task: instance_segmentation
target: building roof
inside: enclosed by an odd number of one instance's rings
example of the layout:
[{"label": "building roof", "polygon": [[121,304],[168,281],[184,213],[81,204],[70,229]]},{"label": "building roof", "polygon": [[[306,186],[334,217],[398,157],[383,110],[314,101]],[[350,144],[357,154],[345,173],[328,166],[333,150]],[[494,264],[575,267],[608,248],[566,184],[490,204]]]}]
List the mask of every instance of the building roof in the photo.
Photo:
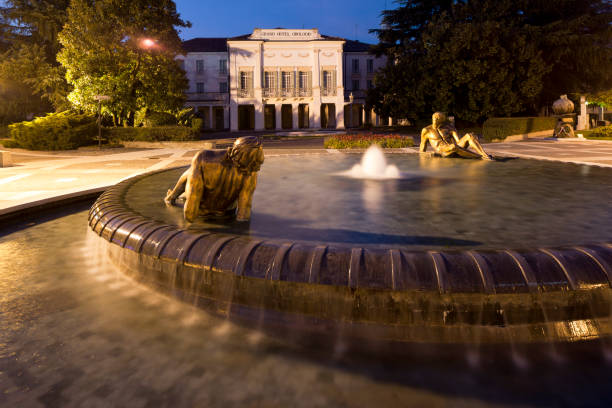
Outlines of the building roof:
[{"label": "building roof", "polygon": [[[227,38],[196,38],[184,41],[183,44],[183,48],[185,52],[225,52],[228,50],[227,45],[227,40],[242,41],[248,41],[251,34],[249,34]],[[338,37],[323,35],[321,35],[322,39],[317,41],[345,41],[343,48],[343,52],[369,52],[372,45],[358,41],[350,40]]]},{"label": "building roof", "polygon": [[371,48],[373,45],[365,43],[359,41],[351,40],[346,39],[343,47],[343,51],[346,52],[369,52]]},{"label": "building roof", "polygon": [[195,38],[183,42],[182,45],[185,52],[227,52],[227,38]]}]

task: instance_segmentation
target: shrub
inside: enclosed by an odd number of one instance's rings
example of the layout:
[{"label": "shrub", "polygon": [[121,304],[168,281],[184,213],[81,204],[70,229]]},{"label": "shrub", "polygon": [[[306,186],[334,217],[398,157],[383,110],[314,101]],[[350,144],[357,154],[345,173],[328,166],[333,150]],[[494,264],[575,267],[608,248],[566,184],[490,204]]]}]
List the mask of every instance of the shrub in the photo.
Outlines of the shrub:
[{"label": "shrub", "polygon": [[515,118],[489,118],[483,125],[483,135],[486,140],[490,141],[496,139],[504,139],[509,136],[523,134],[540,131],[554,129],[558,119],[555,117],[519,117]]},{"label": "shrub", "polygon": [[26,149],[35,150],[61,150],[74,149],[86,145],[91,144],[97,133],[97,125],[95,117],[84,114],[79,114],[68,111],[57,113],[51,113],[46,116],[37,118],[31,121],[26,121],[13,124],[9,126],[9,133],[18,146]]},{"label": "shrub", "polygon": [[598,138],[607,139],[612,139],[612,125],[607,125],[609,126],[605,126],[592,129],[588,134],[588,137],[594,139]]},{"label": "shrub", "polygon": [[191,119],[191,128],[196,132],[201,132],[204,128],[204,119],[195,117]]},{"label": "shrub", "polygon": [[383,148],[400,148],[413,146],[414,142],[412,138],[408,136],[373,134],[347,134],[345,135],[331,136],[325,140],[324,144],[325,148],[334,149],[357,148],[367,148],[373,144],[377,144]]},{"label": "shrub", "polygon": [[179,111],[176,116],[178,124],[184,126],[192,126],[192,121],[195,116],[195,112],[193,108],[189,107]]},{"label": "shrub", "polygon": [[18,148],[21,146],[13,139],[4,139],[6,140],[1,140],[0,143],[3,147],[8,148]]},{"label": "shrub", "polygon": [[194,132],[191,128],[175,126],[167,127],[155,127],[149,128],[145,127],[135,128],[131,127],[123,128],[103,128],[103,136],[113,143],[118,143],[121,141],[146,141],[150,142],[165,141],[181,141],[198,140],[199,132]]},{"label": "shrub", "polygon": [[169,113],[163,112],[148,112],[145,117],[144,124],[145,127],[175,126],[178,123],[175,116]]}]

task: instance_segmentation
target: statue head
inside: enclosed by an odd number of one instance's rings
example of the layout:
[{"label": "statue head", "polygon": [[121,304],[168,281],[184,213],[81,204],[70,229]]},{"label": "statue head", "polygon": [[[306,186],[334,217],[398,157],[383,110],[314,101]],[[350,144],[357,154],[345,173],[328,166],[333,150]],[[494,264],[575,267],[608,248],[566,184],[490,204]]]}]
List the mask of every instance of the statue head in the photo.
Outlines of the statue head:
[{"label": "statue head", "polygon": [[439,112],[435,112],[432,116],[432,123],[435,128],[436,128],[443,124],[447,121],[447,117],[445,113],[441,112],[437,111]]},{"label": "statue head", "polygon": [[226,154],[225,163],[230,164],[238,168],[239,171],[245,173],[258,172],[264,160],[264,157],[261,140],[257,137],[253,136],[247,136],[236,139],[232,147],[229,148]]}]

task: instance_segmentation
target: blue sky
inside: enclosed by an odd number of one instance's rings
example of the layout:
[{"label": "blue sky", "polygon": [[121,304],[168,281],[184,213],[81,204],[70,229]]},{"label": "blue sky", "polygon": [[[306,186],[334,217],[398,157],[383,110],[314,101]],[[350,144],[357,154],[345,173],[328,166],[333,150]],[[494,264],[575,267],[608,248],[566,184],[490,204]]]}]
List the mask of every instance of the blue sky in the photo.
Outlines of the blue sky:
[{"label": "blue sky", "polygon": [[371,28],[378,28],[380,24],[380,14],[383,9],[396,7],[392,0],[225,0],[175,0],[177,8],[183,19],[192,22],[192,28],[181,30],[181,38],[188,39],[196,37],[228,37],[250,33],[255,28],[318,28],[321,33],[376,44],[377,38],[367,32]]}]

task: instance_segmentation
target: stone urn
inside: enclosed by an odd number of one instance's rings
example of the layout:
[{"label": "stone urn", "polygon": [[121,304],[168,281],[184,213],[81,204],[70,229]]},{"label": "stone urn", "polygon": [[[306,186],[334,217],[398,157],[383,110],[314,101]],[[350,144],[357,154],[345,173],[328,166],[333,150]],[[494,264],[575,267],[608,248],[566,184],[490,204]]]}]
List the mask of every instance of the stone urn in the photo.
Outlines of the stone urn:
[{"label": "stone urn", "polygon": [[555,101],[552,105],[553,112],[557,115],[565,115],[574,112],[574,103],[567,98],[567,95],[561,95],[559,99]]}]

